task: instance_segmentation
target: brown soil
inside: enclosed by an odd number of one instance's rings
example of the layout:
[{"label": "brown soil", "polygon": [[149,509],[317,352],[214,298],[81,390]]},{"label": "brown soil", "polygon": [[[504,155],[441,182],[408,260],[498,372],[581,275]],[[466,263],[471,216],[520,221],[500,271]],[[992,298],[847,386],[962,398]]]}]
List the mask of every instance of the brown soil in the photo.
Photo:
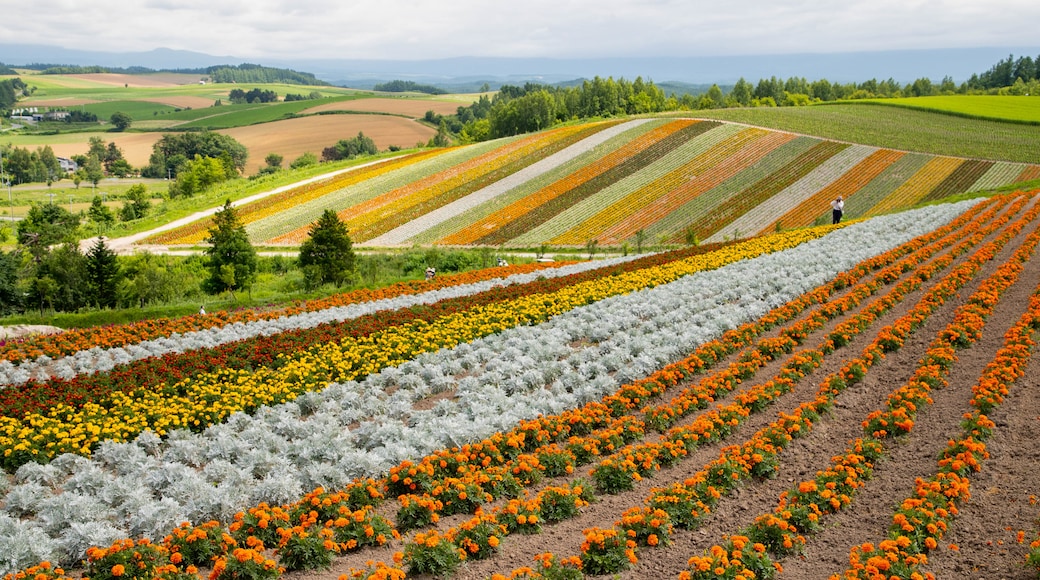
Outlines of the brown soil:
[{"label": "brown soil", "polygon": [[29,100],[19,102],[17,106],[20,108],[29,107],[69,107],[97,103],[101,101],[91,99],[66,97],[64,98]]},{"label": "brown soil", "polygon": [[341,139],[353,138],[360,132],[373,139],[379,150],[386,150],[391,144],[405,148],[413,147],[420,142],[425,143],[435,134],[435,130],[414,121],[394,116],[335,114],[298,118],[218,131],[231,136],[244,145],[250,151],[245,173],[252,176],[264,163],[264,159],[269,152],[283,155],[286,164],[306,152],[311,152],[319,156],[324,148],[331,146]]},{"label": "brown soil", "polygon": [[125,159],[134,167],[142,167],[148,164],[154,143],[162,137],[161,132],[149,133],[83,133],[81,141],[73,143],[52,143],[51,147],[57,156],[66,157],[79,154],[85,154],[89,149],[87,142],[90,136],[100,136],[106,143],[113,142],[122,150]]},{"label": "brown soil", "polygon": [[[246,147],[249,152],[245,175],[255,174],[264,163],[266,155],[273,152],[283,155],[286,164],[308,150],[320,157],[323,149],[342,139],[355,137],[360,131],[373,139],[380,150],[386,150],[391,144],[407,148],[426,142],[435,134],[435,130],[415,121],[394,116],[342,114],[307,117],[219,131],[232,136]],[[106,142],[115,142],[133,167],[142,167],[148,164],[153,145],[163,136],[161,132],[143,133],[104,133],[100,135]],[[81,139],[71,143],[52,143],[51,147],[56,155],[63,157],[87,153],[87,138],[99,134],[83,133]]]},{"label": "brown soil", "polygon": [[427,111],[432,110],[436,113],[444,115],[455,114],[461,103],[453,101],[443,101],[409,98],[366,98],[325,104],[307,109],[301,113],[309,114],[332,111],[346,111],[379,112],[410,116],[414,118],[423,117]]},{"label": "brown soil", "polygon": [[[808,537],[803,556],[784,559],[781,578],[818,579],[845,571],[851,546],[884,539],[896,504],[913,491],[914,479],[935,474],[937,455],[949,439],[959,434],[959,423],[968,406],[972,386],[1003,342],[1003,333],[1020,317],[1040,277],[1040,257],[1034,257],[988,320],[981,339],[971,348],[960,351],[946,388],[932,393],[934,403],[919,412],[913,432],[889,445],[886,457],[876,465],[873,478],[856,494],[851,507],[822,519],[823,530]],[[616,577],[630,579],[677,577],[691,556],[698,555],[774,508],[779,494],[827,467],[832,456],[844,452],[849,441],[862,435],[861,421],[869,412],[883,407],[888,394],[906,382],[933,337],[948,324],[956,308],[1018,248],[1025,236],[1038,226],[1035,222],[1005,247],[961,292],[936,311],[904,346],[874,365],[863,382],[841,393],[833,410],[816,422],[810,435],[793,441],[780,455],[780,473],[775,479],[747,483],[721,501],[712,516],[697,530],[675,530],[670,547],[640,548],[638,564]],[[1036,578],[1021,566],[1028,545],[1016,543],[1016,531],[1026,530],[1027,540],[1036,533],[1039,507],[1031,504],[1031,497],[1040,495],[1040,451],[1034,443],[1040,436],[1040,394],[1036,378],[1040,368],[1040,356],[1034,355],[1029,374],[1012,387],[1011,395],[993,416],[998,428],[987,446],[992,456],[972,479],[972,499],[951,524],[949,533],[926,567],[940,578]],[[545,527],[540,535],[507,535],[493,559],[465,562],[455,578],[482,579],[533,564],[533,555],[549,551],[563,557],[579,554],[583,528],[612,526],[626,508],[642,506],[651,488],[688,478],[718,456],[722,447],[741,443],[783,411],[788,412],[814,396],[822,378],[838,370],[845,361],[859,355],[880,328],[912,309],[924,292],[951,270],[952,266],[908,296],[850,344],[826,358],[823,364],[764,412],[752,415],[735,433],[720,443],[704,444],[676,466],[658,472],[636,485],[636,490],[612,496],[602,495],[577,518]],[[287,579],[333,580],[370,560],[390,561],[393,552],[404,548],[401,541],[391,546],[337,558],[331,571],[286,574]],[[775,374],[782,361],[769,364],[743,386],[758,384]],[[816,347],[826,331],[845,319],[839,317],[807,341],[806,347]],[[460,523],[461,517],[442,519],[441,528]],[[588,466],[576,470],[576,475],[588,477]],[[394,501],[382,508],[392,514]],[[960,547],[958,552],[946,547],[951,543]]]}]

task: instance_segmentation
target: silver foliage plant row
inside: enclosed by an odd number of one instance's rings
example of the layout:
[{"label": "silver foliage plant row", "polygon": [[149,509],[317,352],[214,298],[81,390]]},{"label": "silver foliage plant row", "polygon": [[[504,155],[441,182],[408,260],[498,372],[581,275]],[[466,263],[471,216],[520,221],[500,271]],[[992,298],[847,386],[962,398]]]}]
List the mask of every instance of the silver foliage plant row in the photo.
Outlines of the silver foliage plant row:
[{"label": "silver foliage plant row", "polygon": [[646,256],[634,255],[580,263],[473,283],[443,288],[426,292],[330,308],[267,320],[242,322],[150,340],[127,346],[104,349],[96,348],[80,351],[72,355],[56,359],[46,356],[16,364],[6,360],[0,362],[0,386],[24,383],[31,379],[46,380],[50,377],[70,379],[77,375],[111,371],[117,365],[141,359],[208,348],[259,336],[266,336],[288,331],[312,328],[327,323],[341,322],[377,312],[405,308],[420,304],[430,304],[446,299],[470,296],[496,287],[527,283],[540,278],[553,278],[611,266]]},{"label": "silver foliage plant row", "polygon": [[[975,201],[931,207],[856,223],[798,247],[686,277],[656,288],[616,297],[570,311],[540,325],[515,328],[483,339],[435,352],[361,380],[331,385],[323,391],[305,394],[293,402],[262,409],[254,415],[237,414],[199,434],[177,430],[162,440],[147,431],[131,443],[103,443],[91,459],[65,454],[47,465],[26,464],[9,481],[2,480],[3,508],[0,512],[0,571],[11,571],[45,560],[67,563],[81,558],[87,548],[127,537],[161,538],[180,522],[229,521],[233,514],[262,502],[288,503],[315,487],[339,488],[355,478],[380,475],[404,459],[420,457],[439,448],[480,439],[542,413],[555,413],[595,399],[684,356],[698,345],[809,290],[859,262],[951,221]],[[439,401],[431,410],[414,410],[414,402],[452,388],[457,396]]]}]

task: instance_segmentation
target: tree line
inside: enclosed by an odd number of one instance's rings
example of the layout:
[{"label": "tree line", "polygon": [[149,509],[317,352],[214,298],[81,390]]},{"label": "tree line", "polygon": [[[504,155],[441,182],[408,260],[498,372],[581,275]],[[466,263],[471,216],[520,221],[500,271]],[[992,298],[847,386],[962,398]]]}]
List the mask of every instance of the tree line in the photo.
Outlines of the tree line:
[{"label": "tree line", "polygon": [[235,66],[227,65],[206,68],[206,72],[215,83],[255,83],[259,84],[280,83],[304,85],[322,86],[328,84],[319,80],[311,73],[306,73],[288,69],[261,66],[256,64],[245,63]]},{"label": "tree line", "polygon": [[372,90],[384,92],[417,92],[434,95],[443,94],[448,94],[449,91],[433,85],[417,83],[413,81],[398,80],[395,80],[384,83],[379,83],[374,85]]},{"label": "tree line", "polygon": [[[18,224],[16,249],[0,253],[0,314],[86,311],[201,302],[226,293],[233,301],[238,294],[251,292],[262,276],[282,293],[312,292],[323,287],[343,288],[363,284],[373,286],[391,280],[416,277],[430,266],[442,272],[455,272],[494,265],[493,249],[488,248],[477,251],[413,250],[387,255],[356,256],[345,224],[334,210],[326,210],[312,225],[295,258],[258,256],[238,215],[229,199],[215,215],[205,242],[208,246],[202,255],[182,257],[137,253],[131,256],[117,256],[101,236],[84,252],[78,247],[76,230],[88,224],[80,224],[80,218],[55,204],[35,204],[26,219]],[[88,219],[94,221],[93,207]]]}]

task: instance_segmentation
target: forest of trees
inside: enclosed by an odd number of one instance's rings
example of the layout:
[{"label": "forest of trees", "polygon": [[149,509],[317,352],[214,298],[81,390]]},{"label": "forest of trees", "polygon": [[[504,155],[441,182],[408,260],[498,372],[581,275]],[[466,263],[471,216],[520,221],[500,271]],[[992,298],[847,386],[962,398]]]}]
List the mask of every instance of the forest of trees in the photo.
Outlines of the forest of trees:
[{"label": "forest of trees", "polygon": [[216,67],[210,67],[205,71],[215,83],[278,83],[321,86],[328,84],[316,78],[313,74],[300,72],[289,69],[274,68],[253,64],[244,63],[236,66],[227,65]]},{"label": "forest of trees", "polygon": [[278,101],[278,94],[272,90],[265,90],[258,88],[254,88],[247,91],[239,88],[235,88],[230,91],[228,96],[230,101],[237,104],[246,103],[269,103]]},{"label": "forest of trees", "polygon": [[377,84],[373,86],[373,91],[394,92],[418,92],[428,94],[448,94],[447,90],[431,85],[417,83],[413,81],[398,80],[394,80],[384,83]]},{"label": "forest of trees", "polygon": [[967,90],[991,90],[1014,86],[1020,79],[1024,84],[1033,81],[1040,81],[1040,54],[1035,59],[1028,56],[1015,58],[1012,53],[1005,59],[1001,60],[988,70],[980,74],[973,74],[964,84]]},{"label": "forest of trees", "polygon": [[248,153],[246,147],[232,137],[213,132],[166,133],[154,144],[148,165],[141,169],[142,176],[157,178],[174,178],[197,156],[204,158],[224,159],[226,166],[240,171],[244,169]]}]

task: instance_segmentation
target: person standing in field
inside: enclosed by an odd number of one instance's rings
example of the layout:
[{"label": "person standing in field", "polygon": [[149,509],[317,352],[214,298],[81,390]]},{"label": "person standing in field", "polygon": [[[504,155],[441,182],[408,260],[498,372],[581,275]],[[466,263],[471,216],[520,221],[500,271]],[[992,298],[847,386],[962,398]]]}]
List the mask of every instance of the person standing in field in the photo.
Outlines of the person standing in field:
[{"label": "person standing in field", "polygon": [[835,200],[831,202],[832,210],[832,224],[837,224],[841,221],[843,213],[844,204],[842,196],[838,196]]}]

